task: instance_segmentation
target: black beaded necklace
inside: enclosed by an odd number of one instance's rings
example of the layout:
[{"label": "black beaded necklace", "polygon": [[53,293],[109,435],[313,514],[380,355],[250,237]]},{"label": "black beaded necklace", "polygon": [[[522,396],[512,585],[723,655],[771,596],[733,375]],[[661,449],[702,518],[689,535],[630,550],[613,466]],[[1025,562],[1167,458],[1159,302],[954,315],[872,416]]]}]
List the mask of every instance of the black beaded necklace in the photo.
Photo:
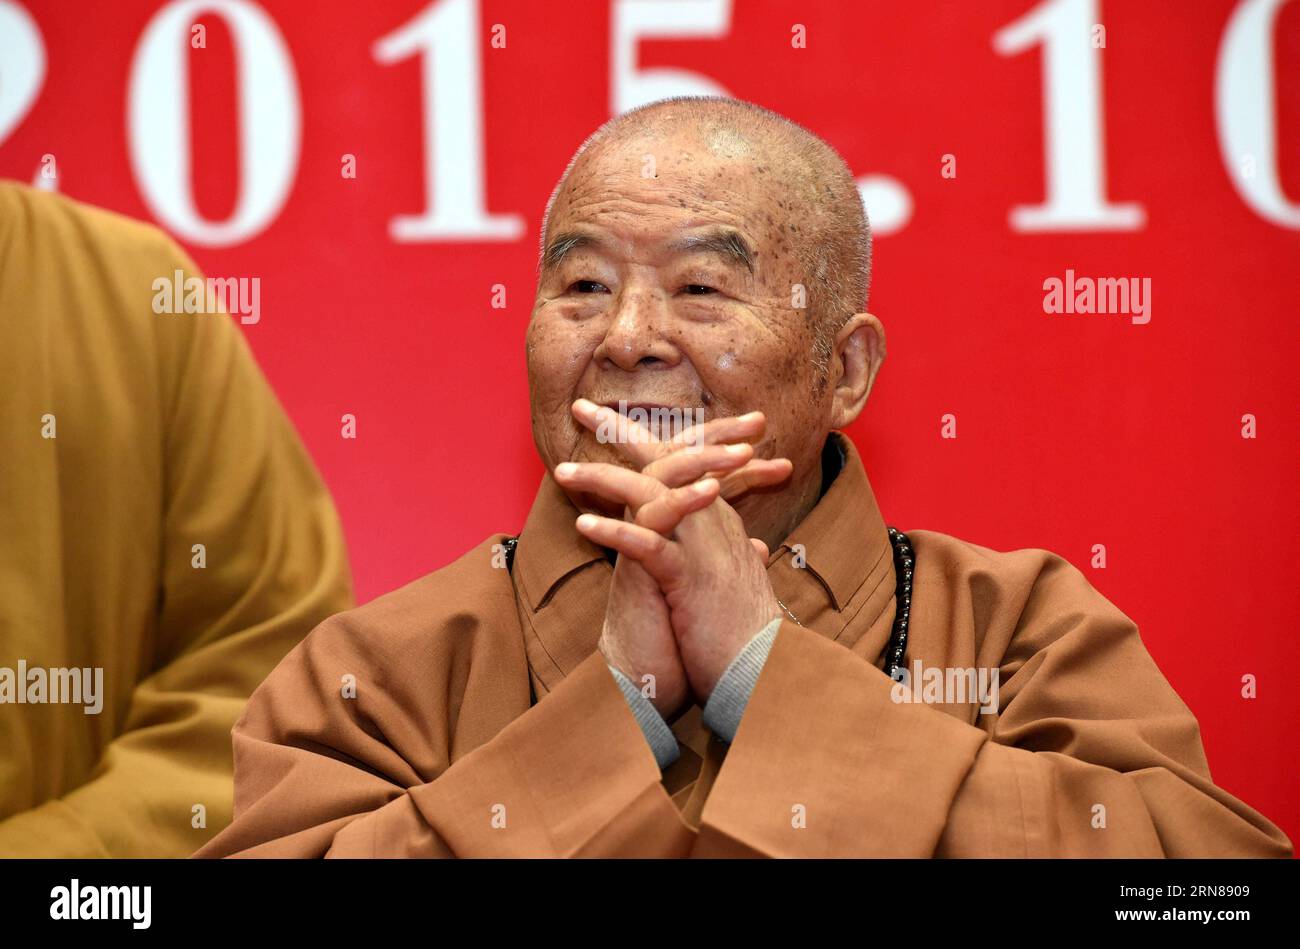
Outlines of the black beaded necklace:
[{"label": "black beaded necklace", "polygon": [[[904,663],[909,625],[914,559],[909,540],[906,535],[892,527],[886,527],[892,547],[896,580],[896,612],[886,653],[885,671],[892,678],[899,681],[905,667]],[[797,625],[803,625],[792,611],[777,596],[777,602]]]},{"label": "black beaded necklace", "polygon": [[893,679],[899,681],[905,668],[905,656],[909,627],[914,560],[909,540],[905,534],[893,528],[887,528],[893,551],[896,580],[896,613],[886,654],[885,671]]}]

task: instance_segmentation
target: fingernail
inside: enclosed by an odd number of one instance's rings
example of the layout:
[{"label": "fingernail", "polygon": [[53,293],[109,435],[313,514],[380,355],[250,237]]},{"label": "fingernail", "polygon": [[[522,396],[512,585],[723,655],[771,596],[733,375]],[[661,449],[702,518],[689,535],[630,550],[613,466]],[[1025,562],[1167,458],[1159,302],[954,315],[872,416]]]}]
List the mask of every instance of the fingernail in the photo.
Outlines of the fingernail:
[{"label": "fingernail", "polygon": [[557,477],[566,478],[571,476],[577,471],[577,467],[576,463],[567,462],[557,465],[555,471]]},{"label": "fingernail", "polygon": [[582,514],[577,518],[576,525],[581,529],[592,529],[597,523],[597,518],[591,514]]},{"label": "fingernail", "polygon": [[725,450],[728,454],[735,455],[743,454],[750,450],[748,444],[732,444],[726,446]]}]

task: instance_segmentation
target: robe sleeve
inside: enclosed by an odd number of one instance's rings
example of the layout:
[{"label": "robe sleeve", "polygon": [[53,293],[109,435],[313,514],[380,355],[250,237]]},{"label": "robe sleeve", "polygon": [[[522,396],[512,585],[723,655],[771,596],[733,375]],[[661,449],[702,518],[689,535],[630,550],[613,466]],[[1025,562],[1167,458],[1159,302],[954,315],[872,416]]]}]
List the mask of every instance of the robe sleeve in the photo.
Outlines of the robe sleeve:
[{"label": "robe sleeve", "polygon": [[[685,855],[693,837],[663,786],[659,767],[618,685],[599,653],[592,653],[536,704],[528,707],[526,670],[478,639],[466,615],[391,651],[380,661],[364,644],[377,634],[353,635],[346,614],[325,623],[288,657],[254,696],[234,732],[237,815],[232,827],[194,856],[301,857],[381,857],[598,856],[630,852],[647,855]],[[359,670],[356,699],[340,699],[337,684],[348,670]],[[474,715],[473,735],[455,727],[458,714]],[[423,682],[410,674],[417,667],[431,670]],[[451,753],[467,741],[475,747],[457,756]]]},{"label": "robe sleeve", "polygon": [[[161,512],[161,534],[150,539],[162,553],[157,587],[141,610],[151,622],[133,626],[134,616],[101,614],[91,632],[103,638],[134,636],[150,645],[130,697],[118,704],[124,716],[84,783],[62,796],[0,822],[0,852],[7,856],[126,857],[186,856],[229,821],[232,808],[230,730],[250,693],[284,655],[322,619],[351,605],[350,579],[341,528],[328,492],[233,321],[225,315],[155,315],[148,310],[153,276],[200,272],[170,240],[149,230],[136,247],[125,240],[134,232],[124,232],[124,270],[113,274],[128,290],[119,309],[97,326],[87,319],[86,340],[66,340],[98,354],[97,365],[117,367],[131,349],[109,330],[114,321],[133,328],[145,320],[154,358],[121,369],[145,377],[156,370],[158,401],[130,405],[117,384],[87,373],[86,386],[100,385],[101,409],[87,422],[70,412],[83,434],[101,428],[121,452],[161,453],[163,496],[151,499]],[[131,443],[122,414],[161,417],[161,446]],[[113,558],[139,557],[133,538],[117,537]],[[73,569],[108,573],[108,567],[73,562]],[[195,544],[203,544],[203,567],[195,567]],[[101,531],[99,520],[87,519],[83,531]],[[100,473],[74,472],[89,484]],[[87,263],[76,275],[97,272]]]},{"label": "robe sleeve", "polygon": [[855,652],[786,620],[782,626],[703,811],[698,853],[708,855],[1076,857],[1290,856],[1291,842],[1265,818],[1211,783],[1195,719],[1163,677],[1141,642],[1135,625],[1095,592],[1078,571],[1056,556],[1045,553],[1002,662],[1000,712],[980,728],[933,705],[895,702],[895,681]]}]

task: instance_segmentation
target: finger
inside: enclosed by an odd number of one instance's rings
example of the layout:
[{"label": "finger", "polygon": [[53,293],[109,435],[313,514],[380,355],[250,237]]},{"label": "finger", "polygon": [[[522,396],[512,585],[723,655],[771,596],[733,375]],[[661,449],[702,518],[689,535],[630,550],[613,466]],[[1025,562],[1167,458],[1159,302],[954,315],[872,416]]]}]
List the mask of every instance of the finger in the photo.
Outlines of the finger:
[{"label": "finger", "polygon": [[586,399],[577,399],[571,406],[571,412],[578,421],[598,436],[608,433],[609,429],[602,430],[602,426],[612,427],[616,433],[623,424],[622,433],[629,437],[613,441],[620,451],[643,467],[672,450],[681,449],[693,452],[706,445],[756,441],[762,437],[766,427],[766,417],[760,410],[737,416],[728,416],[697,424],[685,426],[681,432],[666,440],[660,438],[644,424]]},{"label": "finger", "polygon": [[757,538],[750,538],[750,542],[758,556],[761,563],[765,566],[767,565],[770,555],[769,549],[765,542]]},{"label": "finger", "polygon": [[[788,469],[783,463],[784,459],[751,459],[744,465],[728,473],[727,469],[711,469],[702,473],[701,477],[716,477],[723,482],[723,492],[726,497],[728,479],[735,480],[737,491],[747,485],[751,487],[755,484],[768,483],[778,483],[786,478],[792,469],[792,464]],[[750,466],[754,466],[752,471],[746,471]],[[651,473],[649,468],[645,473]],[[751,483],[751,479],[756,479]]]},{"label": "finger", "polygon": [[776,459],[756,459],[722,479],[722,487],[721,496],[725,499],[731,499],[755,488],[776,485],[788,479],[793,470],[793,463],[784,457]]},{"label": "finger", "polygon": [[[648,427],[613,410],[596,404],[586,399],[577,399],[571,406],[571,412],[579,422],[594,433],[602,443],[613,444],[619,452],[636,463],[637,468],[641,469],[666,452],[658,438]],[[606,437],[611,431],[617,435],[613,438]]]},{"label": "finger", "polygon": [[719,495],[720,485],[717,479],[707,478],[683,487],[671,489],[643,506],[636,514],[635,522],[668,538],[686,516],[710,505]]},{"label": "finger", "polygon": [[743,415],[720,417],[701,424],[688,427],[671,438],[667,443],[678,447],[693,446],[697,449],[705,445],[752,441],[762,437],[766,427],[766,417],[761,411],[754,411]]},{"label": "finger", "polygon": [[696,450],[681,448],[655,460],[646,466],[641,473],[655,478],[670,487],[679,487],[707,476],[718,476],[733,471],[749,461],[752,456],[753,449],[751,445],[743,443],[724,445],[709,445]]},{"label": "finger", "polygon": [[635,511],[664,492],[666,487],[655,478],[617,465],[595,462],[565,462],[558,465],[554,472],[555,480],[568,489],[590,493],[626,505]]},{"label": "finger", "polygon": [[611,549],[641,564],[660,585],[675,584],[680,580],[684,562],[683,555],[676,543],[648,528],[622,520],[591,514],[581,514],[574,523],[579,532],[595,543]]}]

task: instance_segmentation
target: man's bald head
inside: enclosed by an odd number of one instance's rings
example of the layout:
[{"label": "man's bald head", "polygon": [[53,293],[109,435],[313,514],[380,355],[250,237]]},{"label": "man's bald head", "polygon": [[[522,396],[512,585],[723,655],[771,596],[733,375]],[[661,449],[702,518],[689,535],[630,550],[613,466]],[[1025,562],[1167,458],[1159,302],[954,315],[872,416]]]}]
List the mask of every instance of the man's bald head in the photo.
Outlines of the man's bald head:
[{"label": "man's bald head", "polygon": [[864,311],[869,293],[871,269],[871,239],[869,223],[855,182],[844,160],[828,143],[798,124],[770,110],[746,101],[719,97],[678,97],[658,101],[623,113],[598,128],[577,149],[548,200],[541,228],[539,270],[544,262],[552,210],[577,169],[605,147],[643,141],[651,149],[655,142],[691,130],[715,159],[764,165],[775,191],[771,200],[793,234],[787,245],[798,260],[795,272],[806,275],[808,318],[814,330],[813,360],[824,380],[835,334],[853,314]]}]

